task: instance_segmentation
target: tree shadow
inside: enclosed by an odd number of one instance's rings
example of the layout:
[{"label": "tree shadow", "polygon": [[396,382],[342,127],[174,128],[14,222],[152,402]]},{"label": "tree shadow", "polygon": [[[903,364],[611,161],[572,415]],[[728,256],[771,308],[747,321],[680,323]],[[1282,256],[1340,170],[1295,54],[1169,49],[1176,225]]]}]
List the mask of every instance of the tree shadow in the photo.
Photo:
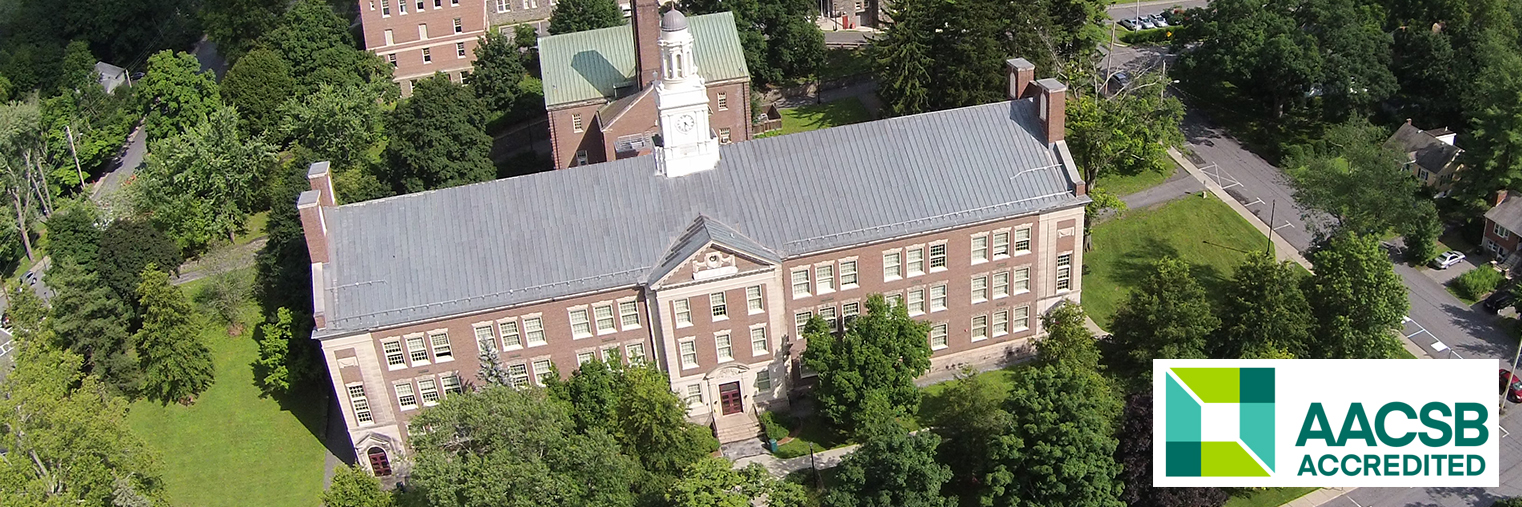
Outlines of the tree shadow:
[{"label": "tree shadow", "polygon": [[792,130],[803,131],[860,123],[871,119],[871,115],[860,101],[854,97],[849,97],[838,100],[817,105],[803,106],[790,110],[788,114],[798,123],[799,128]]},{"label": "tree shadow", "polygon": [[[325,363],[318,361],[317,369],[305,378],[296,379],[284,392],[271,392],[263,381],[269,373],[269,369],[258,363],[257,359],[249,365],[253,372],[253,385],[261,391],[261,397],[271,399],[278,403],[282,411],[287,412],[297,419],[308,432],[324,445],[328,452],[346,464],[353,464],[358,461],[348,436],[347,427],[329,382]],[[255,323],[248,337],[258,343],[264,336],[264,326]],[[319,350],[307,350],[311,357],[321,357]],[[305,344],[308,340],[292,340],[292,344]],[[300,357],[299,353],[292,357]]]},{"label": "tree shadow", "polygon": [[599,52],[591,49],[581,51],[572,56],[570,67],[589,83],[596,87],[599,93],[604,96],[613,96],[617,86],[623,84],[626,78]]}]

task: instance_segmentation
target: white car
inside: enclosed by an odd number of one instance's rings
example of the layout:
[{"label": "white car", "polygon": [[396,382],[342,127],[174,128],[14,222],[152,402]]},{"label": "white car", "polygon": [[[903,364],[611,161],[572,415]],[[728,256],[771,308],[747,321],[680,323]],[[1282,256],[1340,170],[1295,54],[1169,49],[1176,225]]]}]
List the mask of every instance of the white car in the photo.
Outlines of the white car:
[{"label": "white car", "polygon": [[1137,20],[1143,29],[1153,29],[1157,27],[1150,19],[1146,18],[1140,18]]},{"label": "white car", "polygon": [[1465,255],[1456,251],[1448,251],[1440,255],[1431,261],[1430,265],[1434,268],[1439,269],[1445,269],[1457,264],[1465,259]]},{"label": "white car", "polygon": [[1156,26],[1160,28],[1165,27],[1169,27],[1170,25],[1161,14],[1151,14],[1151,19]]}]

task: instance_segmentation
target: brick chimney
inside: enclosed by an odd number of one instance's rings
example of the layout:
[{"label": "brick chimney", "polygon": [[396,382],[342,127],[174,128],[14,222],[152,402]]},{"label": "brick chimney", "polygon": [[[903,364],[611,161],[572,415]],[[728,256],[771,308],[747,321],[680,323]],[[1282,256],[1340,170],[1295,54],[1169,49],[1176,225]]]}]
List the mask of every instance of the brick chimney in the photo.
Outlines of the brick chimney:
[{"label": "brick chimney", "polygon": [[1031,83],[1034,81],[1035,65],[1023,58],[1016,58],[1005,61],[1009,80],[1008,99],[1018,100],[1029,96]]},{"label": "brick chimney", "polygon": [[1498,206],[1504,203],[1508,196],[1508,190],[1502,189],[1496,192],[1492,206],[1493,207]]},{"label": "brick chimney", "polygon": [[660,70],[660,50],[657,44],[661,31],[661,0],[631,0],[631,23],[636,55],[636,66],[635,85],[642,90],[655,79]]},{"label": "brick chimney", "polygon": [[1056,79],[1049,78],[1036,81],[1038,114],[1042,122],[1047,144],[1055,143],[1063,140],[1065,132],[1065,96],[1066,86]]},{"label": "brick chimney", "polygon": [[312,189],[302,192],[299,196],[296,204],[301,222],[311,263],[313,289],[313,315],[317,329],[325,328],[325,303],[323,299],[325,280],[323,276],[323,268],[329,260],[327,244],[328,236],[325,218],[325,208],[330,208],[336,205],[329,169],[329,163],[324,161],[310,164],[308,174],[308,179]]}]

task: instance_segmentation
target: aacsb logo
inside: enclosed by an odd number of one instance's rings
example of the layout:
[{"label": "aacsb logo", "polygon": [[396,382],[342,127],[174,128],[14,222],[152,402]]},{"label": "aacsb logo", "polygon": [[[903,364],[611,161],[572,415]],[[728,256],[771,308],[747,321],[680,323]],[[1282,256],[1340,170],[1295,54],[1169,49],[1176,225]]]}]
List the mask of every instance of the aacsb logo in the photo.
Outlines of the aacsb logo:
[{"label": "aacsb logo", "polygon": [[1497,486],[1498,418],[1495,414],[1499,391],[1493,374],[1500,363],[1494,360],[1156,360],[1153,366],[1154,418],[1154,485],[1161,487],[1266,487],[1289,486],[1344,487],[1398,486],[1402,487]]}]

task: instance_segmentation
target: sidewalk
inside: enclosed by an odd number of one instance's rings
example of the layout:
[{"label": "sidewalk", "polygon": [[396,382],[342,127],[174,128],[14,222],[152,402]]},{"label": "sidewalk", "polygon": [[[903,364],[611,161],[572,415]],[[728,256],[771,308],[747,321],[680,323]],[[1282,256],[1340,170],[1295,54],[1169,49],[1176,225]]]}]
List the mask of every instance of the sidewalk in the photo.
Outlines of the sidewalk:
[{"label": "sidewalk", "polygon": [[1322,488],[1314,491],[1306,495],[1286,503],[1281,507],[1318,507],[1328,503],[1357,488]]},{"label": "sidewalk", "polygon": [[780,479],[785,477],[790,473],[809,468],[811,464],[811,459],[816,463],[819,469],[833,468],[838,465],[843,458],[856,450],[860,444],[816,452],[812,458],[808,455],[782,460],[768,453],[739,459],[734,462],[734,469],[744,468],[752,463],[761,464],[773,476]]}]

